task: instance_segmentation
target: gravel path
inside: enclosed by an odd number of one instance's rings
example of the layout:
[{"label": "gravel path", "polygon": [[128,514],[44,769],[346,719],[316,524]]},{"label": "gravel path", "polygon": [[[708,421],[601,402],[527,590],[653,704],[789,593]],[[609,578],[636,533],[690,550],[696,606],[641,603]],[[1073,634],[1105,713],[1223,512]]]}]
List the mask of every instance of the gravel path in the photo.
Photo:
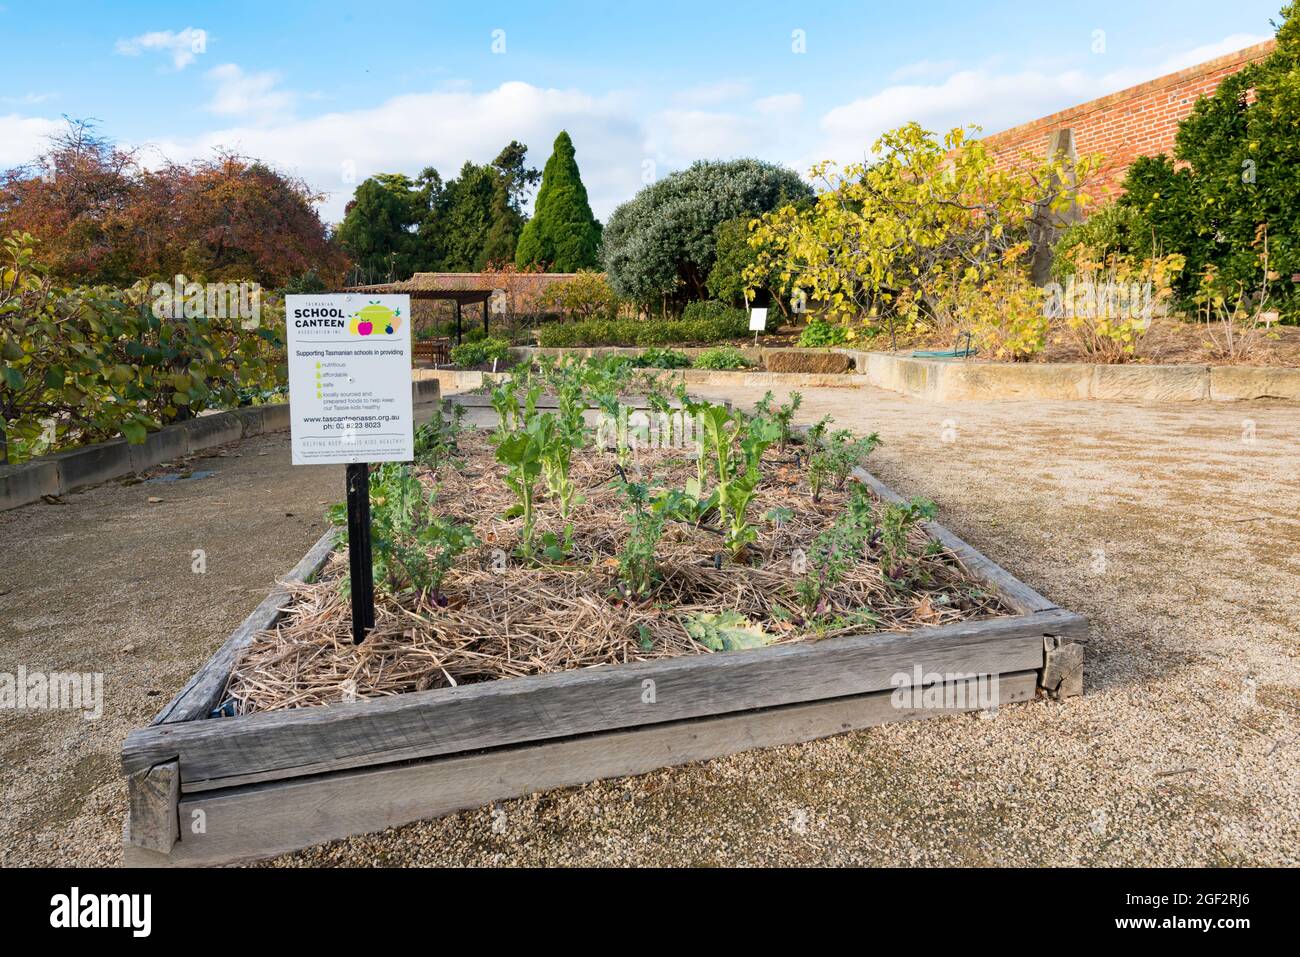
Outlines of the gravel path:
[{"label": "gravel path", "polygon": [[[896,725],[533,797],[300,852],[271,862],[281,866],[393,864],[1300,864],[1300,644],[1293,619],[1300,578],[1300,406],[1281,402],[1147,406],[1100,403],[924,403],[877,390],[805,390],[803,421],[830,411],[841,425],[880,432],[885,442],[869,466],[900,493],[933,497],[945,524],[1034,587],[1094,622],[1084,698],[1006,707],[991,717],[964,716]],[[258,439],[195,466],[217,470],[211,478],[167,485],[107,486],[70,497],[66,506],[39,505],[0,514],[0,670],[53,668],[106,671],[106,716],[95,723],[64,713],[0,714],[0,864],[117,862],[124,790],[116,773],[116,750],[125,731],[148,718],[320,533],[323,502],[338,499],[334,469],[290,469],[284,437]],[[191,550],[208,549],[207,575],[190,572]],[[732,391],[735,403],[758,398]]]}]

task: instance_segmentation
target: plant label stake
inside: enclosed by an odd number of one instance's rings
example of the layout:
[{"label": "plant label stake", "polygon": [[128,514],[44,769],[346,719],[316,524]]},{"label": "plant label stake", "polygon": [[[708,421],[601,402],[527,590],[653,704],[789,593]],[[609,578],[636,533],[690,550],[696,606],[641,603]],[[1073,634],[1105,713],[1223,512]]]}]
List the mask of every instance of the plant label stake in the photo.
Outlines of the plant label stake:
[{"label": "plant label stake", "polygon": [[768,308],[764,307],[753,307],[750,312],[749,330],[754,332],[754,343],[757,348],[759,333],[765,331],[765,329],[768,313]]},{"label": "plant label stake", "polygon": [[375,622],[369,483],[369,462],[408,462],[414,459],[410,309],[409,295],[344,294],[286,295],[286,326],[290,400],[292,460],[295,465],[345,464],[353,641],[360,644]]}]

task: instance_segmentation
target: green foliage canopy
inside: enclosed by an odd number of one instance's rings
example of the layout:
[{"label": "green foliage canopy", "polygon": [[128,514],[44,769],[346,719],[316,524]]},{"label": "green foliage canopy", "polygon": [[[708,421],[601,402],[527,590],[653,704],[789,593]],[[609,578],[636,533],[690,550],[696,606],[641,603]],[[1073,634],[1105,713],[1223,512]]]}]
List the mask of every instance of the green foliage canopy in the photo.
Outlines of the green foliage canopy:
[{"label": "green foliage canopy", "polygon": [[[1285,280],[1300,272],[1300,5],[1293,1],[1284,8],[1274,53],[1222,81],[1213,96],[1201,98],[1179,127],[1173,156],[1141,157],[1128,170],[1120,203],[1140,213],[1149,228],[1134,230],[1131,247],[1120,251],[1150,255],[1152,241],[1164,252],[1178,252],[1186,256],[1186,267],[1174,290],[1184,302],[1191,298],[1208,266],[1228,288],[1255,289],[1261,282],[1260,259],[1264,234],[1268,237],[1270,268]],[[1300,284],[1284,281],[1273,286],[1274,301],[1288,320],[1294,321],[1300,310]]]},{"label": "green foliage canopy", "polygon": [[576,160],[574,147],[567,131],[561,131],[554,143],[553,151],[544,168],[532,219],[523,227],[515,253],[515,263],[520,268],[540,264],[549,271],[572,272],[597,267],[601,228],[591,210]]},{"label": "green foliage canopy", "polygon": [[604,230],[602,248],[605,269],[617,294],[642,304],[657,303],[666,296],[676,307],[689,300],[708,298],[707,279],[716,259],[718,225],[733,218],[757,216],[786,204],[812,198],[812,189],[794,171],[751,158],[724,162],[700,161],[641,190],[632,200],[616,208]]}]

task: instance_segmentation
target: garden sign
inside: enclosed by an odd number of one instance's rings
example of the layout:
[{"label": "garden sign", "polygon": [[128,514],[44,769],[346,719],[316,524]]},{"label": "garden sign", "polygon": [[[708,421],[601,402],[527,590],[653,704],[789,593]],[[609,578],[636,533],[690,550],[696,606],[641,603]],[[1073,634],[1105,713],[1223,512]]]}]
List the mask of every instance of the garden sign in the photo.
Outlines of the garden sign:
[{"label": "garden sign", "polygon": [[320,294],[286,296],[286,323],[290,402],[292,462],[296,465],[347,464],[347,505],[354,642],[360,643],[374,622],[373,583],[370,531],[368,462],[409,461],[414,457],[409,295]]}]

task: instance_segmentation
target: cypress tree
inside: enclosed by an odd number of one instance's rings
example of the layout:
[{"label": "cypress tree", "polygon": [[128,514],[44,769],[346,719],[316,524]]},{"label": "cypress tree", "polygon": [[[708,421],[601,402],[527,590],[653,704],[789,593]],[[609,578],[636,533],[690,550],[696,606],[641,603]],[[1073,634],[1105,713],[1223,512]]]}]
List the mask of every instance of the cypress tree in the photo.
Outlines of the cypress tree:
[{"label": "cypress tree", "polygon": [[555,140],[552,154],[545,165],[532,219],[525,226],[516,247],[516,265],[521,268],[540,263],[549,271],[570,272],[597,267],[601,227],[593,216],[575,157],[575,151],[568,133],[562,130]]}]

